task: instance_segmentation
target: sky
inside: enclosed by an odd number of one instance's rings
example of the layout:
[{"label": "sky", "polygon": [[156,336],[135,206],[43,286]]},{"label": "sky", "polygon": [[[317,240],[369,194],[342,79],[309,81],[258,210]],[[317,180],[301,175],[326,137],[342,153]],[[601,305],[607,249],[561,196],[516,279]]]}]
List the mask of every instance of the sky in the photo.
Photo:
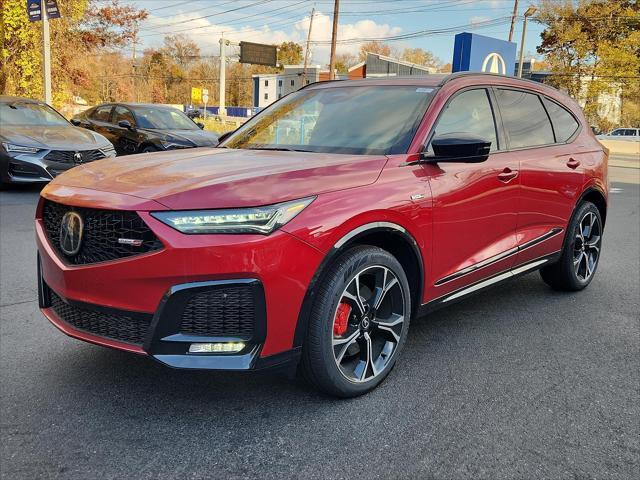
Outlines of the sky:
[{"label": "sky", "polygon": [[[222,33],[230,40],[274,44],[286,41],[295,41],[305,46],[312,8],[315,8],[311,40],[311,64],[328,64],[334,0],[120,0],[124,4],[131,4],[149,11],[149,17],[140,27],[138,49],[160,46],[165,35],[178,33],[188,36],[199,45],[202,55],[217,55],[219,51],[218,41]],[[340,0],[340,8],[337,52],[357,54],[364,39],[379,39],[400,51],[407,47],[430,50],[445,63],[451,63],[455,33],[467,31],[507,40],[509,30],[509,21],[515,0]],[[527,28],[527,39],[524,53],[533,54],[540,41],[541,26],[529,21]],[[522,22],[519,18],[514,35],[514,41],[520,42]],[[520,16],[530,4],[525,0],[520,0],[519,11]],[[394,36],[397,40],[384,40]]]}]

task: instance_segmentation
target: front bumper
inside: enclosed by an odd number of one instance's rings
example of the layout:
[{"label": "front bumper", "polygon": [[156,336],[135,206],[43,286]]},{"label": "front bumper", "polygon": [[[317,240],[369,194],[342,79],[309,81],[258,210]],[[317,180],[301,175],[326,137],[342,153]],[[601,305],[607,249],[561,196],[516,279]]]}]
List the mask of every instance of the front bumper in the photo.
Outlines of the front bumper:
[{"label": "front bumper", "polygon": [[[293,342],[300,309],[308,285],[323,257],[321,252],[281,230],[268,236],[254,235],[183,235],[151,217],[148,212],[139,210],[139,214],[164,245],[163,249],[118,260],[84,265],[68,265],[49,242],[41,218],[36,218],[36,233],[39,256],[39,299],[43,313],[54,325],[68,335],[91,343],[149,356],[171,367],[230,370],[247,370],[282,364],[296,359],[300,347]],[[187,301],[194,293],[244,284],[253,291],[254,324],[251,336],[233,337],[208,336],[181,331],[180,315]],[[90,328],[67,321],[51,306],[51,291],[64,303],[82,309],[89,317],[96,312],[107,315],[119,315],[125,319],[144,319],[148,324],[143,338],[135,342],[123,341],[115,335],[100,334]],[[236,354],[189,354],[189,346],[194,343],[237,342],[245,342],[245,348]],[[82,195],[73,195],[73,189],[65,187],[57,191],[69,194],[68,201],[82,202]],[[126,201],[122,198],[112,199],[119,205]]]},{"label": "front bumper", "polygon": [[[5,153],[0,154],[0,174],[4,183],[24,184],[48,182],[60,174],[77,165],[74,163],[60,162],[47,160],[46,156],[52,150],[43,150],[34,154],[20,154],[16,156],[11,156]],[[114,150],[104,150],[104,158],[115,157],[116,154]]]}]

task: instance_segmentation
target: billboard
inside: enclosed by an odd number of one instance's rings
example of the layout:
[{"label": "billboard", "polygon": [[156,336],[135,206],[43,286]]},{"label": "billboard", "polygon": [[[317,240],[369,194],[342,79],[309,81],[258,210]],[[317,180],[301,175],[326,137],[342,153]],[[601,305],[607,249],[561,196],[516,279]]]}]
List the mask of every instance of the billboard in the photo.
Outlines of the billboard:
[{"label": "billboard", "polygon": [[277,47],[275,46],[246,42],[240,42],[240,63],[246,63],[260,65],[273,66],[273,67],[277,66]]},{"label": "billboard", "polygon": [[452,64],[452,72],[465,71],[469,71],[495,73],[505,75],[514,75],[517,48],[515,43],[471,33],[463,32],[455,36],[454,52]]}]

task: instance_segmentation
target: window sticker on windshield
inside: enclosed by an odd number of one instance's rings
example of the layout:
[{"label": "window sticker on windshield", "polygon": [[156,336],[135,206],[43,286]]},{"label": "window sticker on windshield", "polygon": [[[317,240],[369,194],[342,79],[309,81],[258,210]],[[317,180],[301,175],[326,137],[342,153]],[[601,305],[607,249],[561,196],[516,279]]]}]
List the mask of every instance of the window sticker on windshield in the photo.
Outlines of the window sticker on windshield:
[{"label": "window sticker on windshield", "polygon": [[416,91],[418,93],[431,93],[433,90],[433,88],[427,88],[419,87],[421,88],[417,88]]}]

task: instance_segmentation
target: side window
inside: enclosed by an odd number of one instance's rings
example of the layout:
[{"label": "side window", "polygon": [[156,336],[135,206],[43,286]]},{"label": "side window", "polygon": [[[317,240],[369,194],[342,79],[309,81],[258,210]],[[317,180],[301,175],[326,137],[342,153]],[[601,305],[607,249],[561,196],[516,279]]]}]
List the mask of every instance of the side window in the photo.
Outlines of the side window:
[{"label": "side window", "polygon": [[[467,133],[476,135],[491,142],[491,151],[496,151],[499,147],[497,140],[496,127],[492,110],[488,94],[486,89],[474,89],[456,95],[448,104],[438,120],[435,130],[434,136],[446,134],[463,133]],[[432,153],[431,147],[429,147],[428,155]]]},{"label": "side window", "polygon": [[102,106],[98,107],[94,110],[90,116],[91,119],[102,122],[110,122],[110,117],[112,106],[107,104],[106,106]]},{"label": "side window", "polygon": [[496,94],[505,131],[508,136],[510,148],[516,148],[531,147],[556,143],[554,137],[551,123],[538,95],[521,91],[498,89]]},{"label": "side window", "polygon": [[612,131],[610,135],[615,136],[619,136],[623,135],[624,130],[622,129],[616,129]]},{"label": "side window", "polygon": [[114,112],[114,124],[118,125],[118,122],[125,120],[129,122],[133,126],[135,126],[135,121],[133,115],[130,110],[124,107],[120,106],[116,106]]},{"label": "side window", "polygon": [[548,113],[551,118],[557,143],[565,142],[579,129],[579,123],[572,114],[563,107],[545,97],[544,102]]}]

